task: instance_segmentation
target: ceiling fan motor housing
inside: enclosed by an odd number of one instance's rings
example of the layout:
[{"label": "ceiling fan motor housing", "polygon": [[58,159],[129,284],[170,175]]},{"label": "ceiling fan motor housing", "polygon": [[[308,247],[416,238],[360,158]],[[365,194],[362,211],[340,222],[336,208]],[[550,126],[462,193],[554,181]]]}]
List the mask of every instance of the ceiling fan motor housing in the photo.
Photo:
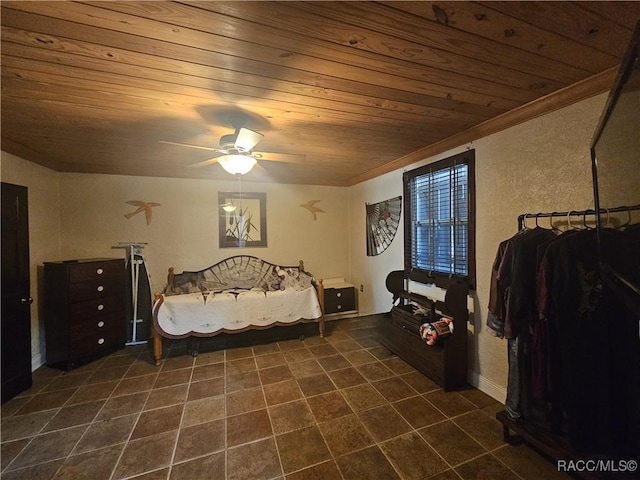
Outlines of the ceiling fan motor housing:
[{"label": "ceiling fan motor housing", "polygon": [[236,146],[237,132],[236,133],[230,134],[225,135],[220,138],[220,146],[222,150],[229,151],[236,151],[240,152],[242,150]]}]

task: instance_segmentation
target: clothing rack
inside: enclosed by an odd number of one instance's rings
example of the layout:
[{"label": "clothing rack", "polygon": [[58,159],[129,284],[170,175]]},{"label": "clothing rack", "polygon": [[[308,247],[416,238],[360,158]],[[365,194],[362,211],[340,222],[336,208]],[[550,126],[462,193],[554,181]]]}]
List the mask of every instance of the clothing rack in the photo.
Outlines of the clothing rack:
[{"label": "clothing rack", "polygon": [[[504,441],[511,444],[526,443],[545,456],[553,461],[583,461],[589,457],[576,452],[572,447],[566,435],[556,433],[553,429],[543,423],[515,420],[504,410],[496,413],[496,419],[502,424]],[[518,216],[518,231],[527,230],[526,219],[535,220],[536,227],[546,228],[544,225],[538,225],[538,219],[543,218],[567,218],[568,228],[572,228],[571,217],[581,217],[583,221],[574,225],[597,231],[598,243],[600,243],[600,231],[610,223],[610,214],[628,212],[628,220],[623,220],[621,227],[639,223],[636,215],[633,222],[631,212],[640,211],[640,204],[630,206],[621,206],[605,209],[601,208],[599,213],[593,209],[558,212],[525,213]],[[627,289],[635,293],[634,301],[637,302],[640,291],[637,286],[630,284],[607,264],[605,263],[600,266],[609,276],[626,285]],[[587,480],[599,480],[603,477],[597,472],[582,471],[573,473],[576,478]],[[586,225],[586,217],[595,217],[595,228]],[[635,478],[631,475],[627,477],[625,473],[619,478]],[[551,229],[555,229],[552,219],[549,223]]]},{"label": "clothing rack", "polygon": [[523,230],[527,218],[537,219],[541,218],[560,217],[570,218],[572,216],[586,217],[592,215],[596,217],[596,226],[600,226],[600,217],[604,214],[608,215],[612,213],[623,212],[628,212],[640,210],[640,205],[635,205],[633,206],[622,206],[611,208],[601,209],[600,215],[596,215],[596,211],[592,209],[577,211],[556,212],[538,213],[530,213],[520,214],[518,217],[518,229]]}]

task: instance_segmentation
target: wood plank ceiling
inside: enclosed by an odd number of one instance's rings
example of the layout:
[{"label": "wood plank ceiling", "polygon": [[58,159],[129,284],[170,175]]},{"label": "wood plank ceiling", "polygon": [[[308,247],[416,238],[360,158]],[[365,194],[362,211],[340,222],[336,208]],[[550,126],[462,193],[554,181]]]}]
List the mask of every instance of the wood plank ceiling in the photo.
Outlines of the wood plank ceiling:
[{"label": "wood plank ceiling", "polygon": [[217,147],[220,137],[242,126],[264,133],[257,151],[305,155],[303,162],[287,163],[262,160],[245,180],[343,186],[352,185],[610,88],[640,12],[640,2],[156,2],[98,2],[2,1],[2,41],[1,149],[58,171],[193,178],[231,178],[218,164],[196,169],[189,166],[212,157],[215,152],[158,143],[162,140]]}]

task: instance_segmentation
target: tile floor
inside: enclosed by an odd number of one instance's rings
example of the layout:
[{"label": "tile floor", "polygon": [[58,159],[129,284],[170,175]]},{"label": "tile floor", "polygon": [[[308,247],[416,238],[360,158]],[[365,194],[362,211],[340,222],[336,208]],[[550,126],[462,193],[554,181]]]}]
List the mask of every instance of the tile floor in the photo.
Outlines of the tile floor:
[{"label": "tile floor", "polygon": [[172,479],[242,480],[263,479],[309,480],[421,479],[542,479],[563,478],[552,465],[525,446],[514,447],[503,443],[501,426],[493,416],[503,406],[474,388],[448,393],[380,345],[372,338],[374,316],[329,322],[325,340],[317,337],[200,354],[194,358],[185,354],[184,341],[166,349],[167,357],[161,367],[154,366],[146,346],[130,347],[68,373],[44,367],[33,373],[34,387],[2,406],[1,439],[1,479],[140,479],[149,480]]}]

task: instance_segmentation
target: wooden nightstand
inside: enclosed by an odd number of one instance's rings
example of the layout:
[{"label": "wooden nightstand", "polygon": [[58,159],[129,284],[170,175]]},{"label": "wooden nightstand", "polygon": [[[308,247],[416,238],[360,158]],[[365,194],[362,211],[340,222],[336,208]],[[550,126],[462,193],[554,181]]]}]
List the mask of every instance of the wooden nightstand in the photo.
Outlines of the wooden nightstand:
[{"label": "wooden nightstand", "polygon": [[354,285],[347,282],[342,278],[330,278],[323,280],[324,290],[324,313],[330,319],[347,314],[351,315],[356,314],[358,310],[357,303],[356,289]]}]

